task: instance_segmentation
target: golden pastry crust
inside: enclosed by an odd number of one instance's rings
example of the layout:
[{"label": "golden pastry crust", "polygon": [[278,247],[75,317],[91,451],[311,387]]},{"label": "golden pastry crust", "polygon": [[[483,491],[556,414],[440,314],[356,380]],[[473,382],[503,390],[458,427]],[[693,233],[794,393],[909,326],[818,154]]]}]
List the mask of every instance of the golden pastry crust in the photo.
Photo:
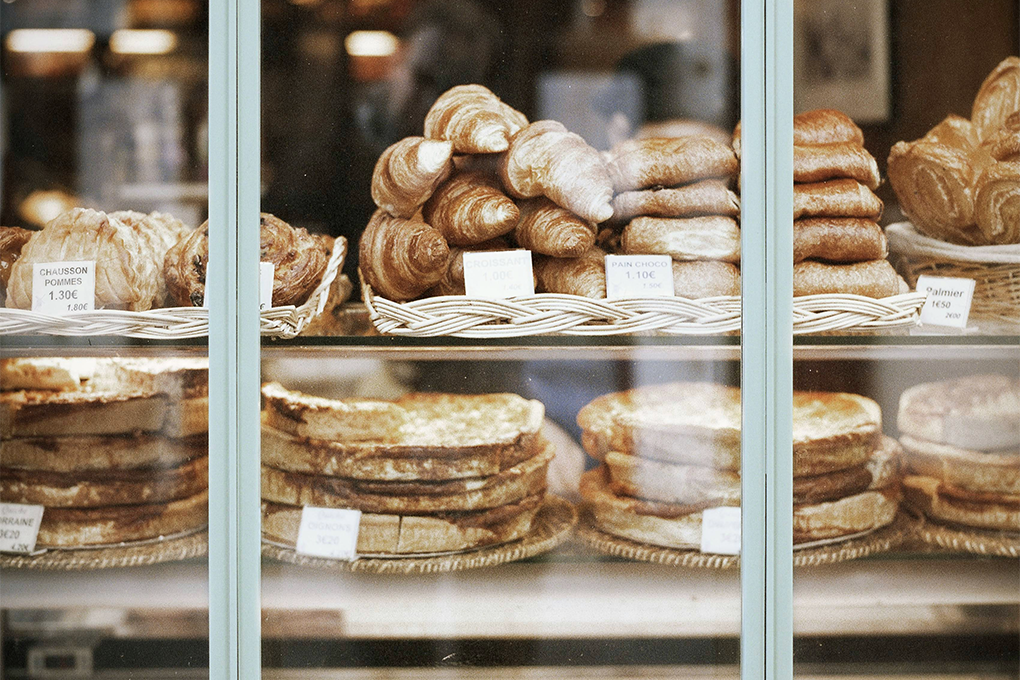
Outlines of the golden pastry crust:
[{"label": "golden pastry crust", "polygon": [[514,238],[520,246],[540,254],[563,258],[571,258],[580,257],[594,246],[596,233],[594,224],[543,197],[521,202],[520,221],[514,229]]},{"label": "golden pastry crust", "polygon": [[986,140],[998,131],[1009,116],[1020,109],[1020,58],[1011,55],[999,63],[983,82],[973,102],[971,118],[981,140]]},{"label": "golden pastry crust", "polygon": [[484,172],[472,171],[456,174],[440,186],[425,204],[423,210],[424,221],[439,231],[451,246],[467,246],[476,245],[505,234],[513,230],[520,216],[520,212],[516,204],[504,194],[497,180]]},{"label": "golden pastry crust", "polygon": [[730,190],[727,181],[712,179],[673,188],[665,188],[622,192],[613,198],[614,220],[623,221],[639,216],[686,217],[709,215],[739,216],[739,199],[735,193]]},{"label": "golden pastry crust", "polygon": [[974,201],[975,220],[980,231],[987,243],[1000,245],[1020,243],[1020,161],[1002,161],[987,166],[975,180]]},{"label": "golden pastry crust", "polygon": [[816,144],[827,144],[847,142],[863,147],[863,133],[850,117],[840,111],[832,109],[818,109],[801,113],[794,116],[793,125],[793,139],[794,145]]},{"label": "golden pastry crust", "polygon": [[720,296],[740,296],[740,269],[735,265],[727,262],[713,261],[695,261],[681,262],[673,261],[672,265],[674,292],[675,296],[693,299],[699,299]]},{"label": "golden pastry crust", "polygon": [[523,114],[503,102],[493,93],[482,85],[457,85],[442,94],[433,104],[426,116],[424,125],[425,137],[434,140],[445,140],[451,142],[455,153],[480,154],[505,151],[508,147],[510,139],[517,131],[528,125],[528,120]]},{"label": "golden pastry crust", "polygon": [[[269,213],[260,213],[260,261],[274,264],[274,278],[272,298],[272,306],[299,305],[306,301],[322,279],[331,254],[333,243],[329,237],[309,234],[306,229],[293,227]],[[200,306],[204,304],[206,271],[208,263],[208,221],[197,230],[181,240],[167,252],[164,266],[169,298],[175,304],[181,306]]]},{"label": "golden pastry crust", "polygon": [[580,257],[572,258],[536,257],[534,263],[534,271],[538,283],[537,292],[556,293],[574,295],[596,299],[606,298],[605,254],[601,249],[594,247]]},{"label": "golden pastry crust", "polygon": [[846,264],[829,264],[807,260],[795,264],[793,274],[794,296],[825,294],[843,294],[858,295],[880,299],[908,292],[909,288],[886,259]]},{"label": "golden pastry crust", "polygon": [[795,184],[793,202],[795,220],[804,217],[856,217],[877,220],[881,216],[883,209],[882,201],[866,186],[853,179],[837,179],[828,181],[806,184]]},{"label": "golden pastry crust", "polygon": [[0,296],[5,293],[13,264],[19,257],[22,249],[34,232],[17,227],[0,227]]},{"label": "golden pastry crust", "polygon": [[371,183],[371,194],[376,205],[393,216],[411,218],[432,195],[439,185],[447,179],[453,170],[452,154],[453,150],[451,142],[430,140],[419,137],[408,137],[397,142],[386,149],[380,156],[375,166]]},{"label": "golden pastry crust", "polygon": [[1020,110],[1009,116],[998,131],[985,141],[982,145],[995,160],[1002,161],[1020,161]]},{"label": "golden pastry crust", "polygon": [[705,216],[688,218],[642,217],[635,218],[624,228],[621,238],[622,252],[628,254],[666,254],[679,261],[696,260],[717,260],[734,263],[740,263],[740,228],[733,218],[721,216]]},{"label": "golden pastry crust", "polygon": [[417,219],[407,220],[391,216],[381,209],[374,213],[361,237],[359,248],[359,265],[363,278],[378,294],[395,301],[406,301],[418,297],[442,279],[448,268],[450,253],[448,244],[440,232],[429,225]]},{"label": "golden pastry crust", "polygon": [[794,264],[810,258],[829,262],[844,263],[883,259],[888,255],[887,241],[884,233],[875,221],[861,218],[806,218],[794,221]]},{"label": "golden pastry crust", "polygon": [[794,183],[809,183],[835,179],[847,178],[856,180],[873,190],[877,188],[881,182],[877,162],[872,155],[861,146],[850,142],[810,145],[795,145],[793,160]]},{"label": "golden pastry crust", "polygon": [[693,136],[673,138],[648,138],[623,142],[610,151],[608,167],[613,186],[618,193],[657,186],[669,187],[686,184],[705,179],[732,179],[738,173],[738,162],[733,150],[711,138]]}]

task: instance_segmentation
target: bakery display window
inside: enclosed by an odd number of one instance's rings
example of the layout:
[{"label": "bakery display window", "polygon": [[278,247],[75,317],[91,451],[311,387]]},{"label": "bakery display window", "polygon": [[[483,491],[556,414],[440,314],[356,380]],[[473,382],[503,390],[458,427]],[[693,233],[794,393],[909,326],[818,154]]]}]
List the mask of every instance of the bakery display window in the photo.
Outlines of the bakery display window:
[{"label": "bakery display window", "polygon": [[209,215],[209,7],[189,0],[53,3],[14,0],[0,9],[0,146],[3,152],[0,186],[0,514],[0,674],[5,678],[147,676],[209,677],[209,469],[222,464],[228,453],[209,445],[209,363],[205,333],[181,331],[169,309],[178,306],[175,274],[192,263],[197,253],[183,254],[177,243],[196,234]]},{"label": "bakery display window", "polygon": [[[1018,299],[999,283],[1015,276],[1015,241],[1006,217],[1020,177],[1005,146],[1017,107],[1018,6],[1014,3],[832,3],[794,2],[793,97],[794,296],[845,290],[844,285],[860,285],[859,295],[882,299],[902,288],[928,292],[917,326],[897,332],[797,338],[794,345],[793,460],[787,475],[793,507],[793,667],[795,677],[843,677],[864,673],[885,677],[1015,677],[1020,651],[1016,638],[1020,622],[1020,521],[1016,502],[1020,421],[1017,340]],[[830,440],[827,472],[804,469],[803,463],[824,457],[800,455],[831,400],[849,395],[872,415],[855,422],[867,444]],[[805,555],[813,542],[826,559]],[[853,125],[835,125],[836,111]]]}]

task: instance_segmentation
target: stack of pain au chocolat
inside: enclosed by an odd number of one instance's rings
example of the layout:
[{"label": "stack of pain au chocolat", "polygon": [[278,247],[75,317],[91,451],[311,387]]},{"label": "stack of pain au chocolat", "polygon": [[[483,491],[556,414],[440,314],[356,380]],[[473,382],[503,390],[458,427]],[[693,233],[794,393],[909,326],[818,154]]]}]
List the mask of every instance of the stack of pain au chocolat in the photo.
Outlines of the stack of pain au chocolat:
[{"label": "stack of pain au chocolat", "polygon": [[863,146],[863,133],[851,119],[839,111],[821,109],[798,114],[794,119],[794,260],[793,283],[795,296],[830,293],[851,294],[881,298],[908,292],[908,288],[886,259],[888,253],[885,235],[877,222],[883,212],[883,204],[873,191],[881,182],[877,162]]},{"label": "stack of pain au chocolat", "polygon": [[207,524],[208,414],[207,359],[26,359],[6,359],[0,365],[0,500],[6,503],[40,505],[45,507],[36,546],[70,548],[149,540],[198,530]]},{"label": "stack of pain au chocolat", "polygon": [[[584,449],[602,464],[582,476],[580,492],[593,523],[598,530],[639,543],[685,550],[700,550],[703,511],[711,507],[740,506],[740,389],[709,383],[669,383],[600,396],[584,407],[578,415]],[[896,515],[899,498],[899,448],[894,439],[882,436],[879,405],[869,399],[853,394],[798,392],[794,394],[793,492],[794,496],[794,543],[806,547],[820,541],[841,540],[888,525]]]},{"label": "stack of pain au chocolat", "polygon": [[900,398],[898,424],[908,473],[904,480],[905,502],[934,522],[971,530],[1007,532],[1020,539],[1020,382],[1001,375],[977,375],[959,379],[918,385],[905,391]]},{"label": "stack of pain au chocolat", "polygon": [[359,265],[363,279],[380,295],[399,302],[430,295],[464,295],[463,252],[523,248],[532,251],[536,291],[600,298],[606,297],[604,259],[607,252],[670,254],[677,263],[674,271],[677,294],[693,297],[737,293],[739,285],[738,197],[729,189],[738,166],[731,148],[707,137],[642,139],[627,142],[603,155],[555,120],[532,122],[479,84],[453,87],[438,98],[425,118],[423,137],[407,137],[382,152],[372,178],[372,195],[377,207],[359,243]]},{"label": "stack of pain au chocolat", "polygon": [[275,382],[263,386],[262,464],[263,535],[269,541],[296,546],[303,506],[356,509],[362,511],[356,547],[357,554],[403,558],[430,553],[459,552],[506,543],[526,536],[546,494],[546,471],[555,451],[540,433],[545,411],[541,403],[510,394],[462,395],[413,392],[394,401],[320,398],[285,389]]}]

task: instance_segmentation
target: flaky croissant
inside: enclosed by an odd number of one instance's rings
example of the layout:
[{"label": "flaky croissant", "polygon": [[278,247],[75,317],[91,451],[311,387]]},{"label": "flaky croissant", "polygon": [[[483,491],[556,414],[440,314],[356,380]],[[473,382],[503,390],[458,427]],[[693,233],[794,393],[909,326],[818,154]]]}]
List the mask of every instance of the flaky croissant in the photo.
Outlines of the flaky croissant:
[{"label": "flaky croissant", "polygon": [[618,194],[613,198],[614,219],[620,221],[628,220],[636,216],[686,217],[700,215],[718,215],[735,216],[739,215],[739,200],[736,194],[728,188],[727,182],[720,180],[705,180],[680,187],[629,191]]},{"label": "flaky croissant", "polygon": [[459,85],[448,90],[435,101],[425,118],[425,136],[429,139],[450,141],[456,153],[491,153],[505,151],[513,134],[528,124],[527,118],[523,114],[504,103],[491,91],[480,85]]},{"label": "flaky croissant", "polygon": [[794,183],[809,183],[842,178],[854,179],[871,189],[876,189],[881,181],[877,163],[870,153],[861,146],[851,142],[810,145],[795,145],[793,160]]},{"label": "flaky croissant", "polygon": [[639,217],[634,219],[624,228],[621,238],[621,248],[624,254],[668,254],[675,260],[719,260],[734,263],[740,262],[740,230],[734,218],[719,216],[687,218]]},{"label": "flaky croissant", "polygon": [[581,256],[573,258],[559,258],[539,256],[534,259],[534,270],[537,281],[537,292],[568,294],[597,299],[606,298],[605,252],[597,248],[592,248]]},{"label": "flaky croissant", "polygon": [[711,178],[731,179],[738,172],[738,161],[732,149],[710,138],[693,136],[676,138],[652,138],[626,141],[616,146],[609,154],[608,170],[616,191],[621,192],[657,186],[669,187]]},{"label": "flaky croissant", "polygon": [[417,297],[442,279],[447,270],[449,254],[448,244],[439,231],[418,219],[409,220],[392,216],[380,209],[373,214],[361,238],[359,246],[359,266],[364,279],[378,294],[395,301],[406,301]]},{"label": "flaky croissant", "polygon": [[560,123],[553,121],[538,121],[527,126],[513,136],[509,148],[501,160],[500,175],[505,188],[517,198],[532,198],[543,195],[586,220],[597,223],[602,222],[613,216],[611,203],[613,188],[602,157],[578,135],[570,132]]},{"label": "flaky croissant", "polygon": [[883,205],[880,199],[868,188],[854,179],[839,179],[823,182],[804,184],[795,184],[793,197],[794,219],[817,216],[824,217],[856,217],[877,219],[882,215]]},{"label": "flaky croissant", "polygon": [[898,142],[892,147],[888,161],[888,176],[903,211],[919,231],[933,238],[960,244],[975,244],[981,240],[975,228],[973,187],[974,179],[974,168],[971,161],[971,154],[958,148],[939,143],[920,140],[916,142]]},{"label": "flaky croissant", "polygon": [[513,230],[521,214],[515,203],[504,194],[496,179],[480,172],[464,172],[456,174],[439,187],[423,208],[424,220],[442,233],[450,245],[464,246],[481,243]]},{"label": "flaky croissant", "polygon": [[1004,161],[989,165],[975,180],[975,221],[984,238],[986,243],[999,245],[1020,243],[1020,161]]},{"label": "flaky croissant", "polygon": [[594,245],[596,233],[594,225],[546,198],[542,197],[521,202],[521,217],[514,231],[514,237],[519,246],[541,254],[557,257],[577,257],[585,253]]},{"label": "flaky croissant", "polygon": [[954,114],[950,114],[938,124],[929,130],[923,138],[923,141],[938,143],[969,153],[980,144],[977,130],[970,120]]},{"label": "flaky croissant", "polygon": [[1011,55],[999,63],[983,82],[973,102],[971,119],[982,142],[996,133],[1010,115],[1020,109],[1020,58]]},{"label": "flaky croissant", "polygon": [[377,206],[395,217],[410,218],[425,203],[435,190],[450,174],[453,169],[452,156],[452,146],[450,142],[429,140],[419,137],[408,137],[388,147],[382,154],[375,165],[371,185],[372,197]]}]

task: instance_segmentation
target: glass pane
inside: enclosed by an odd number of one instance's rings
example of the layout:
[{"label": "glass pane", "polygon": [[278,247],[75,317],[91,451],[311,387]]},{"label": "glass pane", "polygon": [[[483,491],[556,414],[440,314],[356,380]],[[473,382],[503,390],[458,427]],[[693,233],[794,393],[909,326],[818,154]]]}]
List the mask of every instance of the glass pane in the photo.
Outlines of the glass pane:
[{"label": "glass pane", "polygon": [[[629,263],[641,284],[663,272],[668,293],[739,309],[738,163],[730,137],[739,116],[739,19],[736,2],[285,2],[262,2],[262,209],[334,258],[344,237],[349,249],[341,271],[354,286],[334,285],[324,311],[293,341],[264,340],[262,362],[263,662],[266,675],[316,667],[336,677],[735,677],[739,674],[740,586],[731,526],[739,528],[740,382],[739,319],[726,311],[677,333],[655,326],[673,311],[617,333],[595,307],[622,304],[607,298],[606,253],[656,257]],[[656,228],[669,232],[656,246],[622,245],[628,223],[647,244]],[[659,303],[644,289],[629,289],[648,311]],[[451,320],[415,323],[415,308]],[[496,316],[479,330],[473,312]],[[482,301],[512,297],[519,308]],[[520,312],[552,298],[550,310]],[[345,539],[359,557],[339,556]],[[514,268],[522,251],[531,272]]]},{"label": "glass pane", "polygon": [[149,312],[176,305],[164,265],[180,240],[186,240],[207,216],[207,8],[196,0],[133,0],[109,3],[8,0],[0,13],[3,107],[0,124],[3,155],[0,200],[0,450],[0,501],[3,505],[0,564],[2,677],[208,677],[207,477],[208,363],[204,338],[189,338]]},{"label": "glass pane", "polygon": [[[1020,618],[1020,522],[1016,481],[1020,472],[1018,299],[995,282],[1015,269],[1007,254],[1018,240],[1001,219],[1020,175],[995,140],[1014,134],[1008,116],[1016,110],[1018,22],[1016,2],[850,3],[796,2],[794,94],[798,115],[794,122],[795,294],[822,293],[858,293],[903,308],[903,291],[929,290],[922,317],[899,329],[876,317],[871,328],[847,327],[822,336],[795,338],[794,384],[802,409],[795,404],[793,461],[795,662],[798,677],[1017,677]],[[854,394],[856,420],[830,406],[838,400]],[[836,109],[857,124],[852,128],[818,109]],[[843,440],[820,437],[823,423]]]}]

